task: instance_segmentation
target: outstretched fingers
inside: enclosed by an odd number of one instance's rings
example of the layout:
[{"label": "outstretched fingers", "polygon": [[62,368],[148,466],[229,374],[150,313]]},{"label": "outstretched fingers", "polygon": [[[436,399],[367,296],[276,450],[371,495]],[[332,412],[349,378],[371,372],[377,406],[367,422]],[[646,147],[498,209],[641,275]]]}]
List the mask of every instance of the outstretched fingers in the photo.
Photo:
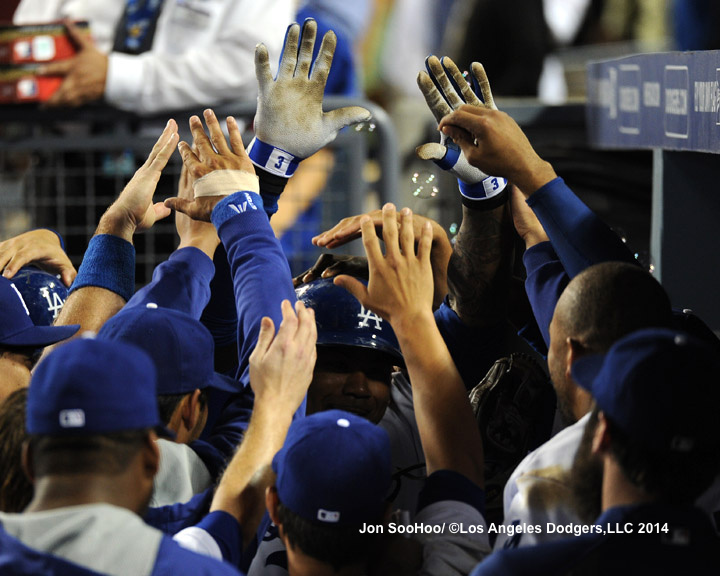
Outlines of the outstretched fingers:
[{"label": "outstretched fingers", "polygon": [[315,20],[311,19],[307,19],[303,24],[296,68],[294,76],[308,77],[312,64],[312,59],[317,31],[317,24]]}]

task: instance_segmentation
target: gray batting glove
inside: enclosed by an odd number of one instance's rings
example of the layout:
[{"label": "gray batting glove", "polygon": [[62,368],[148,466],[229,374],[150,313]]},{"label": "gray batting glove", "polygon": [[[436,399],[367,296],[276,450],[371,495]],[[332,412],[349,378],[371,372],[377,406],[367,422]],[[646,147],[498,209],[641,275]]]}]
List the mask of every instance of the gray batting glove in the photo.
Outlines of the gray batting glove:
[{"label": "gray batting glove", "polygon": [[248,147],[247,152],[254,164],[274,174],[290,178],[301,160],[310,156],[332,141],[343,127],[371,119],[371,113],[363,107],[345,107],[324,113],[322,108],[323,96],[337,41],[334,32],[330,31],[324,35],[317,57],[313,64],[312,57],[317,31],[317,25],[314,19],[307,19],[301,28],[296,22],[288,28],[282,57],[276,80],[271,75],[267,48],[261,44],[257,46],[255,54],[255,67],[259,88],[258,103],[255,121],[255,137]]},{"label": "gray batting glove", "polygon": [[[497,110],[484,68],[480,63],[475,62],[471,64],[473,86],[470,85],[453,61],[447,57],[439,59],[435,56],[429,56],[425,61],[427,72],[422,71],[418,74],[417,83],[431,111],[438,122],[445,116],[465,104]],[[440,143],[429,143],[421,145],[415,151],[422,160],[432,160],[441,168],[448,171],[457,177],[460,190],[465,204],[495,197],[505,189],[507,182],[505,178],[490,176],[470,165],[460,149],[450,138],[441,133]],[[478,93],[482,96],[482,100],[478,97]]]}]

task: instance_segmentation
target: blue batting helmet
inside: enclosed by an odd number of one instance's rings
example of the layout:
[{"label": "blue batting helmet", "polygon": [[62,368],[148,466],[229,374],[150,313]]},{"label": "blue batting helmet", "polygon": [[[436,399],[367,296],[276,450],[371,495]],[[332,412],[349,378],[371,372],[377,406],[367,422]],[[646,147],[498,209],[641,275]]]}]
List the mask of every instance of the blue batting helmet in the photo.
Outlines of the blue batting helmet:
[{"label": "blue batting helmet", "polygon": [[296,288],[297,299],[315,311],[318,336],[317,346],[354,346],[373,349],[386,353],[402,361],[402,354],[394,333],[389,323],[370,310],[364,308],[356,298],[343,288],[334,285],[332,279],[319,279]]},{"label": "blue batting helmet", "polygon": [[57,277],[33,267],[27,266],[16,273],[12,280],[22,296],[28,309],[31,319],[36,326],[51,326],[63,306],[68,295],[68,290]]}]

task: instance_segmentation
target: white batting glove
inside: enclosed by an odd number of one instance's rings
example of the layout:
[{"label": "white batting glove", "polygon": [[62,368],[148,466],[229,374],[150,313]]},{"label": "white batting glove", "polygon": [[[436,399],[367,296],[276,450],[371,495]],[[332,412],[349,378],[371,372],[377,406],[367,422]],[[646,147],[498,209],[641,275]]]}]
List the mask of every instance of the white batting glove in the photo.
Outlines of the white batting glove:
[{"label": "white batting glove", "polygon": [[[431,111],[438,122],[446,115],[466,104],[497,110],[484,68],[480,63],[475,62],[471,65],[473,88],[468,82],[451,59],[447,57],[439,59],[435,56],[429,56],[425,61],[427,72],[422,71],[418,74],[417,83]],[[469,164],[459,147],[448,137],[441,133],[440,143],[429,143],[419,146],[415,151],[422,160],[433,160],[439,167],[450,172],[457,177],[464,203],[477,205],[477,202],[497,196],[506,188],[507,180],[501,177],[490,176]],[[482,97],[482,101],[478,96],[478,92]]]},{"label": "white batting glove", "polygon": [[317,25],[314,19],[307,19],[301,28],[296,22],[288,28],[282,57],[276,80],[271,77],[267,48],[260,43],[255,50],[255,67],[259,87],[258,104],[255,119],[255,137],[248,147],[247,152],[254,164],[274,174],[290,178],[301,160],[310,156],[332,141],[343,127],[371,119],[371,113],[363,107],[346,107],[325,113],[322,108],[323,96],[337,41],[334,32],[330,31],[324,35],[316,60],[311,62],[317,31]]}]

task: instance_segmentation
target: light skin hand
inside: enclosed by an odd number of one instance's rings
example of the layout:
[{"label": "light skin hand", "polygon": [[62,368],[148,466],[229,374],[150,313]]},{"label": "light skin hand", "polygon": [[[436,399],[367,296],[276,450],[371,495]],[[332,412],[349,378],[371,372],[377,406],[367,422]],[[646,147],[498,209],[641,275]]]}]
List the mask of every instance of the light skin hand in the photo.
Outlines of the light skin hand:
[{"label": "light skin hand", "polygon": [[273,322],[269,317],[263,317],[256,346],[249,359],[250,369],[250,381],[256,400],[256,404],[271,405],[273,409],[291,415],[299,407],[312,380],[316,357],[316,346],[317,334],[314,311],[304,306],[302,302],[296,302],[295,313],[289,300],[283,300],[282,305],[283,320],[276,335]]},{"label": "light skin hand", "polygon": [[4,277],[10,279],[25,265],[34,265],[52,274],[59,274],[64,284],[69,287],[77,274],[77,272],[61,246],[58,236],[50,230],[44,229],[39,229],[26,232],[0,243],[0,268]]},{"label": "light skin hand", "polygon": [[[193,136],[193,147],[181,140],[178,147],[191,183],[216,170],[241,170],[255,175],[254,167],[245,150],[238,124],[233,117],[228,117],[226,123],[230,142],[229,146],[214,112],[208,108],[203,114],[209,133],[208,137],[198,116],[192,116],[189,121],[191,132]],[[213,208],[225,196],[204,196],[192,200],[178,197],[165,199],[165,206],[185,214],[194,220],[209,222]]]},{"label": "light skin hand", "polygon": [[[213,225],[207,222],[194,220],[181,212],[177,211],[175,215],[176,228],[180,241],[178,249],[186,247],[194,247],[203,251],[208,257],[212,259],[216,249],[220,242],[218,235]],[[192,185],[187,169],[184,164],[181,171],[178,188],[178,198],[186,199],[191,201],[194,197]]]},{"label": "light skin hand", "polygon": [[177,124],[172,118],[167,124],[163,132],[157,141],[145,162],[135,173],[115,202],[110,206],[102,217],[95,234],[113,234],[131,242],[134,234],[148,229],[157,221],[170,215],[171,211],[160,202],[153,203],[153,197],[161,174],[173,152],[178,141]]},{"label": "light skin hand", "polygon": [[432,317],[433,285],[430,258],[432,231],[429,221],[424,224],[418,243],[418,250],[415,254],[415,237],[412,211],[407,208],[402,210],[400,227],[398,231],[396,207],[387,203],[383,208],[383,237],[387,251],[383,256],[372,219],[365,215],[361,220],[362,238],[368,259],[369,281],[367,286],[355,279],[346,275],[337,276],[334,282],[350,291],[362,304],[390,322],[396,333],[412,329],[414,322]]},{"label": "light skin hand", "polygon": [[75,107],[98,100],[104,95],[108,66],[108,57],[95,47],[89,32],[81,29],[70,21],[64,21],[68,35],[79,51],[72,58],[47,64],[40,69],[39,75],[46,76],[63,76],[64,80],[58,89],[47,102],[46,106],[71,106]]},{"label": "light skin hand", "polygon": [[[435,290],[433,301],[434,309],[439,306],[448,291],[447,282],[447,269],[453,249],[446,232],[438,223],[431,219],[417,214],[413,214],[413,233],[416,240],[420,238],[425,224],[429,223],[432,231],[431,252],[431,260]],[[332,249],[343,245],[361,236],[361,229],[360,222],[366,216],[371,218],[377,234],[382,235],[383,231],[383,210],[375,210],[368,213],[345,218],[329,230],[322,233],[312,239],[313,244],[317,246]],[[397,226],[400,226],[402,215],[401,211],[397,216]],[[328,273],[325,277],[329,277],[334,274]]]},{"label": "light skin hand", "polygon": [[524,241],[527,249],[537,244],[545,241],[549,241],[547,234],[532,209],[527,205],[525,197],[515,186],[511,186],[510,193],[510,203],[513,222],[515,228],[518,234]]},{"label": "light skin hand", "polygon": [[557,176],[551,165],[540,158],[517,123],[507,114],[500,111],[465,105],[442,118],[438,128],[444,134],[452,138],[460,147],[469,163],[486,173],[504,177],[516,184],[526,197]]},{"label": "light skin hand", "polygon": [[234,516],[241,525],[243,542],[250,542],[265,511],[265,491],[272,484],[274,476],[270,467],[272,459],[283,444],[294,413],[300,405],[311,382],[316,356],[316,329],[314,313],[298,302],[295,309],[297,317],[288,299],[282,302],[283,321],[276,335],[272,319],[263,317],[256,346],[250,357],[250,383],[255,395],[255,405],[245,437],[227,468],[213,498],[210,511],[222,510]]}]

